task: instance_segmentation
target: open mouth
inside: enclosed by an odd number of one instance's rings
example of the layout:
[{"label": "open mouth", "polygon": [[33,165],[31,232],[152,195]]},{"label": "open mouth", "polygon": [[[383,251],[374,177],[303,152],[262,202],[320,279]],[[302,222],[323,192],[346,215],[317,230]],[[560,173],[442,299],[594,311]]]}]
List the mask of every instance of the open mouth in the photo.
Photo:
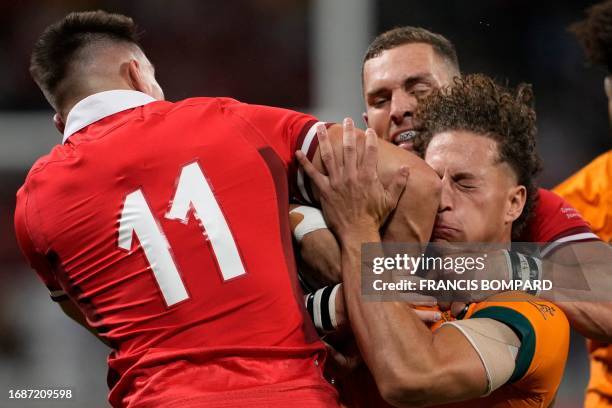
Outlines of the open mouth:
[{"label": "open mouth", "polygon": [[395,144],[399,145],[400,144],[404,143],[413,142],[415,137],[420,133],[416,130],[407,130],[397,135],[394,139]]}]

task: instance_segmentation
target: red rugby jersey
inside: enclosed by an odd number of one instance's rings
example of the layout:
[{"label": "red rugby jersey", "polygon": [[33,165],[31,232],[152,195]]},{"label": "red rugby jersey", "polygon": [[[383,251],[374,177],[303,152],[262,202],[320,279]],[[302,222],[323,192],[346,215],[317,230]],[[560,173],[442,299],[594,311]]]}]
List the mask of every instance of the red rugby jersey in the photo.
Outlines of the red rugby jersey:
[{"label": "red rugby jersey", "polygon": [[538,199],[531,218],[525,229],[519,241],[540,243],[544,244],[541,250],[542,257],[549,256],[555,250],[568,243],[595,240],[600,240],[592,231],[588,223],[584,220],[579,212],[560,196],[551,191],[543,189],[538,189]]},{"label": "red rugby jersey", "polygon": [[[66,128],[76,132],[34,164],[17,196],[15,223],[18,240],[25,255],[55,297],[70,296],[85,314],[89,324],[114,346],[109,358],[109,399],[113,406],[220,406],[336,406],[337,395],[321,376],[325,351],[300,300],[302,295],[297,283],[288,220],[289,178],[295,178],[294,152],[314,138],[316,118],[293,111],[245,104],[228,98],[194,98],[178,102],[150,101],[129,91],[109,91],[86,98],[71,111]],[[143,99],[124,110],[111,107],[120,98]],[[75,130],[75,121],[87,126]]]}]

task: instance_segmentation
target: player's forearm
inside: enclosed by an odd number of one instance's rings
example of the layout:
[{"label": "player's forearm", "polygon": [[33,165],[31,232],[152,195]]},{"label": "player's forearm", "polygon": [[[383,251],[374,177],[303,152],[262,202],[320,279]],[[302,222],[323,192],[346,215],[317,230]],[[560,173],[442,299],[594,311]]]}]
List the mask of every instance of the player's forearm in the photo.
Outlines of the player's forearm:
[{"label": "player's forearm", "polygon": [[410,173],[405,190],[400,199],[395,210],[391,215],[382,236],[384,242],[401,242],[424,243],[429,241],[433,228],[440,198],[440,179],[430,166],[417,156],[389,143],[381,143],[379,148],[385,160],[379,162],[378,167],[379,176],[384,183],[389,182],[384,179],[393,176],[401,165],[409,165]]},{"label": "player's forearm", "polygon": [[609,266],[596,262],[595,263],[576,265],[564,265],[545,263],[543,279],[550,279],[553,283],[552,290],[542,292],[541,297],[554,303],[564,311],[572,327],[585,337],[604,342],[612,342],[612,294],[610,286],[612,282],[609,275]]},{"label": "player's forearm", "polygon": [[390,242],[426,243],[430,239],[435,221],[440,196],[439,179],[435,174],[431,174],[429,169],[424,169],[420,166],[411,170],[409,182],[395,210],[391,215],[382,236],[383,241]]},{"label": "player's forearm", "polygon": [[[612,302],[595,302],[559,301],[555,304],[560,307],[564,312],[573,328],[585,337],[607,343],[612,343]],[[565,296],[562,289],[556,294],[559,296]]]},{"label": "player's forearm", "polygon": [[344,290],[346,305],[351,326],[364,360],[372,373],[383,398],[394,405],[403,406],[413,406],[417,401],[422,401],[432,385],[434,361],[432,353],[432,334],[407,305],[397,302],[384,302],[366,300],[362,297],[361,286],[361,242],[372,242],[381,241],[376,231],[342,242],[342,269],[344,281]]},{"label": "player's forearm", "polygon": [[551,301],[563,301],[612,302],[612,276],[610,272],[610,263],[606,264],[599,261],[569,265],[555,263],[545,260],[543,263],[542,279],[552,283],[552,289],[542,292],[542,297]]},{"label": "player's forearm", "polygon": [[340,249],[335,237],[327,227],[321,211],[313,207],[296,204],[290,204],[289,218],[291,229],[300,252],[300,273],[309,285],[315,288],[341,282],[340,261]]},{"label": "player's forearm", "polygon": [[556,250],[544,260],[544,277],[553,280],[554,286],[567,289],[586,290],[591,291],[591,296],[598,297],[603,294],[608,295],[612,289],[612,248],[609,244],[599,241],[588,241],[572,243]]},{"label": "player's forearm", "polygon": [[[388,185],[401,166],[408,166],[410,173],[405,190],[399,200],[396,208],[389,218],[383,236],[383,241],[400,242],[428,242],[432,231],[438,206],[441,186],[439,178],[432,168],[416,155],[383,140],[378,140],[378,149],[380,159],[377,166],[378,177],[384,185]],[[328,134],[332,144],[336,160],[342,162],[342,128],[339,124],[328,128]],[[312,160],[313,164],[318,170],[325,172],[319,151],[317,151]],[[356,138],[364,138],[364,132],[355,128]],[[314,196],[318,201],[318,192],[313,184]],[[362,148],[358,143],[358,150]]]},{"label": "player's forearm", "polygon": [[612,247],[602,242],[595,241],[572,244],[557,251],[543,263],[543,279],[550,279],[553,284],[551,291],[543,291],[541,297],[554,302],[565,312],[572,326],[586,337],[607,342],[612,342],[612,270],[610,266],[612,262]]},{"label": "player's forearm", "polygon": [[335,237],[329,229],[319,229],[304,236],[300,244],[300,254],[303,260],[310,269],[313,279],[322,285],[327,285],[340,282],[342,279],[340,265],[341,260],[340,249]]}]

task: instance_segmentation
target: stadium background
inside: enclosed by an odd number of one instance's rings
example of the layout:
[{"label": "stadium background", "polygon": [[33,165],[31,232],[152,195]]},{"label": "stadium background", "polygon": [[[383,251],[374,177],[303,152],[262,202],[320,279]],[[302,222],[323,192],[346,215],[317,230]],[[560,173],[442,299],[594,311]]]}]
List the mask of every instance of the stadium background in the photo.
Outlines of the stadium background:
[{"label": "stadium background", "polygon": [[[0,277],[0,406],[5,406],[9,388],[72,387],[76,398],[62,406],[106,406],[105,347],[61,314],[48,298],[47,292],[23,261],[16,244],[12,225],[15,195],[33,161],[61,140],[51,123],[52,113],[27,72],[28,60],[33,43],[44,27],[71,11],[103,8],[132,16],[144,31],[143,46],[156,67],[158,79],[170,101],[192,96],[230,96],[247,102],[282,106],[314,113],[324,120],[339,120],[348,113],[361,124],[360,64],[364,50],[375,34],[398,25],[419,25],[445,35],[456,45],[463,72],[483,72],[514,84],[523,81],[534,84],[539,132],[539,149],[546,167],[540,185],[551,188],[611,146],[603,84],[603,71],[587,66],[577,41],[566,30],[567,24],[580,18],[591,1],[568,1],[480,0],[476,1],[336,0],[236,0],[214,1],[184,0],[173,1],[67,0],[23,0],[16,2],[0,2]],[[579,407],[589,371],[583,339],[573,334],[569,361],[555,406],[563,408]],[[49,402],[39,403],[21,402],[15,406],[60,406]]]}]

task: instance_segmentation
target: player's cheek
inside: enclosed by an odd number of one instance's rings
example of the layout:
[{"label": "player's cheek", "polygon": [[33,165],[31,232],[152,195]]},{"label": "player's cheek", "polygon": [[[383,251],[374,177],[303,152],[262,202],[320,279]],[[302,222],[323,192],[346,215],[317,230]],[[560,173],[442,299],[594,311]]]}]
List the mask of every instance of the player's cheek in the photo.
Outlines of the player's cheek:
[{"label": "player's cheek", "polygon": [[478,221],[483,232],[482,236],[488,238],[491,237],[495,237],[496,240],[500,230],[504,224],[504,220],[503,211],[499,211],[504,206],[495,206],[489,205],[486,209],[484,214],[479,214],[480,218]]},{"label": "player's cheek", "polygon": [[459,208],[455,215],[462,232],[462,238],[463,242],[475,242],[482,241],[486,234],[486,229],[485,225],[490,221],[487,215],[482,213],[482,209],[477,207],[474,203],[470,202],[462,208]]}]

